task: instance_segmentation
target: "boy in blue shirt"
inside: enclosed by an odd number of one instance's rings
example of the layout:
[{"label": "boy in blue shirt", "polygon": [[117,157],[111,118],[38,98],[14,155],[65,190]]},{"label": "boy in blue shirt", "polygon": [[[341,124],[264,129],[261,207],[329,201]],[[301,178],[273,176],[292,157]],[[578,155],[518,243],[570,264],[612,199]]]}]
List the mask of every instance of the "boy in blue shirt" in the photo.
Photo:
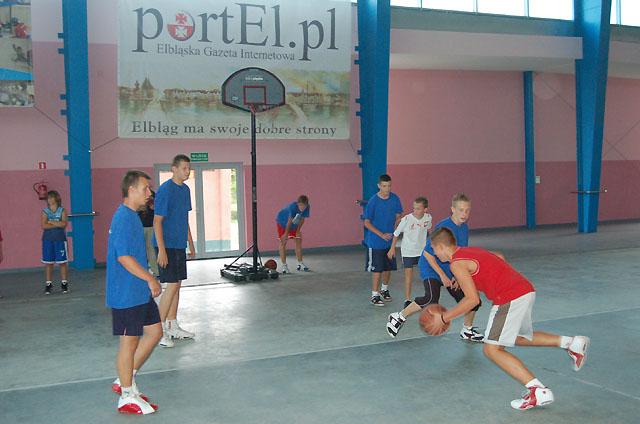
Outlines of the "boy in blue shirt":
[{"label": "boy in blue shirt", "polygon": [[[441,262],[435,255],[429,239],[420,258],[418,264],[425,289],[425,296],[415,298],[414,302],[405,307],[402,311],[390,314],[387,329],[390,336],[395,337],[404,323],[407,317],[418,312],[427,305],[439,302],[441,288],[443,284],[458,303],[464,298],[464,294],[454,279],[448,262]],[[441,221],[435,226],[434,231],[440,228],[449,228],[455,237],[457,246],[468,247],[468,227],[467,222],[469,218],[471,205],[469,198],[463,193],[458,193],[452,197],[451,216]],[[481,307],[481,302],[465,315],[463,326],[460,333],[460,338],[467,341],[482,342],[485,336],[473,326],[476,311]]]},{"label": "boy in blue shirt", "polygon": [[[396,257],[389,258],[387,254],[392,243],[394,230],[401,217],[402,209],[399,197],[391,191],[391,176],[384,174],[379,177],[378,185],[379,191],[367,203],[364,214],[365,238],[365,243],[368,248],[366,270],[372,273],[372,292],[370,301],[373,306],[383,306],[392,299],[388,287],[390,280],[391,270],[397,270]],[[383,281],[380,288],[381,276]]]},{"label": "boy in blue shirt", "polygon": [[181,282],[187,278],[186,255],[185,248],[189,245],[189,258],[195,258],[195,249],[189,226],[189,219],[188,214],[191,209],[191,197],[189,187],[184,183],[190,177],[190,159],[184,155],[176,155],[173,160],[171,169],[173,174],[171,179],[162,184],[157,191],[154,203],[154,220],[153,224],[155,239],[154,243],[157,249],[157,263],[159,267],[159,278],[162,283],[168,283],[160,301],[159,309],[164,331],[160,344],[164,347],[174,347],[173,339],[190,339],[194,337],[194,333],[181,329],[177,321],[177,314]]},{"label": "boy in blue shirt", "polygon": [[135,383],[134,376],[147,359],[162,336],[162,330],[158,308],[153,298],[161,294],[161,286],[152,274],[148,272],[146,250],[143,227],[137,212],[145,203],[150,195],[148,175],[140,171],[128,171],[121,184],[123,201],[114,214],[109,231],[106,280],[106,305],[112,308],[113,334],[119,336],[120,343],[116,361],[118,379],[112,384],[112,390],[121,395],[118,402],[118,411],[123,413],[148,414],[155,412],[157,406],[149,403],[147,397],[141,394]]},{"label": "boy in blue shirt", "polygon": [[310,215],[310,209],[309,200],[306,195],[300,195],[295,202],[292,202],[279,211],[276,217],[277,230],[279,242],[279,252],[282,265],[281,273],[286,274],[290,273],[289,269],[286,262],[286,246],[288,239],[295,239],[295,252],[298,263],[297,270],[307,272],[311,270],[303,263],[302,250],[302,236],[301,229],[305,221]]}]

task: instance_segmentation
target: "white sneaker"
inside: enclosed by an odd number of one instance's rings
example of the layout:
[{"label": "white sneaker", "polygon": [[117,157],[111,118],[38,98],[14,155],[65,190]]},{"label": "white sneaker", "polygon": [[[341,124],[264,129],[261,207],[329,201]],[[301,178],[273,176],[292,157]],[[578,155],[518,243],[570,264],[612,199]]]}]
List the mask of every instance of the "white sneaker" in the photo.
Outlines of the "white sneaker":
[{"label": "white sneaker", "polygon": [[588,337],[582,336],[575,336],[572,341],[567,351],[568,355],[569,355],[573,362],[573,367],[574,371],[579,371],[583,366],[586,361],[587,351],[589,346],[590,340]]},{"label": "white sneaker", "polygon": [[171,348],[175,345],[171,337],[168,333],[169,332],[165,332],[162,337],[159,343],[159,346],[165,347],[167,348]]},{"label": "white sneaker", "polygon": [[281,274],[289,274],[290,272],[290,271],[287,264],[283,264],[281,270]]},{"label": "white sneaker", "polygon": [[[112,383],[111,387],[113,392],[119,395],[123,394],[122,393],[122,390],[119,378],[116,378]],[[149,398],[147,396],[140,392],[134,380],[132,385],[132,389],[133,393],[139,395],[144,401],[149,402]],[[150,403],[150,405],[154,406],[154,405]]]},{"label": "white sneaker", "polygon": [[145,414],[143,415],[154,413],[158,407],[155,408],[150,404],[144,400],[136,393],[126,397],[120,396],[118,403],[118,412],[122,413],[135,414]]},{"label": "white sneaker", "polygon": [[551,404],[554,400],[554,396],[552,392],[549,388],[545,388],[534,386],[527,389],[523,394],[522,398],[511,401],[511,407],[517,410],[525,410],[540,406]]},{"label": "white sneaker", "polygon": [[171,327],[167,329],[166,333],[170,338],[177,339],[193,339],[195,336],[195,334],[191,332],[185,330],[180,327],[176,320],[175,325],[176,326],[171,326]]},{"label": "white sneaker", "polygon": [[386,325],[387,331],[391,337],[395,338],[400,330],[404,324],[406,320],[405,318],[401,316],[399,312],[394,312],[388,316],[388,321]]},{"label": "white sneaker", "polygon": [[467,328],[463,326],[460,333],[460,337],[462,340],[476,342],[483,342],[484,338],[484,336],[482,333],[478,331],[477,327],[475,327]]},{"label": "white sneaker", "polygon": [[299,262],[297,266],[297,271],[309,272],[310,271],[309,267],[304,264],[303,262]]}]

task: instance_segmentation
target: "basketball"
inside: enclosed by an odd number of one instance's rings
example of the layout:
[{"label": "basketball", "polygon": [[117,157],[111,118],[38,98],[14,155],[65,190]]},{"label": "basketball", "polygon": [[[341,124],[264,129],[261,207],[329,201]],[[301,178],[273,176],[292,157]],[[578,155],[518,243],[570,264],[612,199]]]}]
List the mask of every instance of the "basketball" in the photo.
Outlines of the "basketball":
[{"label": "basketball", "polygon": [[435,322],[433,313],[437,313],[442,314],[446,312],[446,308],[439,304],[432,304],[424,308],[419,318],[419,323],[422,330],[426,333],[433,336],[438,336],[444,334],[448,330],[450,326],[450,322],[441,328]]},{"label": "basketball", "polygon": [[264,263],[264,267],[269,269],[276,270],[277,266],[276,260],[270,259]]}]

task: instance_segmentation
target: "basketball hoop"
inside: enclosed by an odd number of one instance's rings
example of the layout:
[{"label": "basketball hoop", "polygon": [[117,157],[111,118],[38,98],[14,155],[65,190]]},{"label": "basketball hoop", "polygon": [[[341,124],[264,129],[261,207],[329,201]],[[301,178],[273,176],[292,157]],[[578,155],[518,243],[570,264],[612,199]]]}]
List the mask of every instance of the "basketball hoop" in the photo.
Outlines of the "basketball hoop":
[{"label": "basketball hoop", "polygon": [[[256,168],[257,164],[256,149],[256,114],[281,106],[285,104],[285,89],[283,83],[273,74],[265,69],[254,67],[248,67],[240,70],[229,76],[222,86],[222,104],[251,113],[251,147],[252,169],[252,208],[253,242],[249,248],[229,265],[225,265],[221,271],[222,276],[237,282],[249,280],[254,281],[270,278],[274,279],[278,278],[278,272],[264,267],[261,262],[258,246],[257,215],[257,175]],[[246,264],[235,265],[237,261],[247,254],[251,249],[253,258],[252,265]]]}]

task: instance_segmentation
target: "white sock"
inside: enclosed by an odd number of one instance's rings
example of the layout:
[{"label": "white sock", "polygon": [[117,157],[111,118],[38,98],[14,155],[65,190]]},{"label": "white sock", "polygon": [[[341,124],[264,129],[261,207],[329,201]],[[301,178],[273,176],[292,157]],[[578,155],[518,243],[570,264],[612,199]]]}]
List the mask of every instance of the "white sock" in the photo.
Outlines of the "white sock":
[{"label": "white sock", "polygon": [[564,336],[560,336],[560,347],[564,349],[568,349],[573,340],[573,337]]},{"label": "white sock", "polygon": [[534,387],[538,387],[542,388],[547,387],[541,383],[537,378],[534,378],[525,385],[527,388]]},{"label": "white sock", "polygon": [[372,295],[371,295],[372,297],[379,296],[379,292],[377,291],[372,291]]},{"label": "white sock", "polygon": [[399,316],[402,321],[405,321],[406,319],[406,318],[402,313],[402,311],[401,311],[397,313],[399,314]]},{"label": "white sock", "polygon": [[387,291],[388,289],[388,285],[384,284],[382,284],[381,289],[383,291]]},{"label": "white sock", "polygon": [[468,326],[465,324],[463,324],[462,329],[465,330],[471,330],[473,326]]},{"label": "white sock", "polygon": [[45,283],[47,286],[52,284],[52,281],[45,281]]},{"label": "white sock", "polygon": [[133,395],[134,391],[133,392],[133,387],[121,387],[122,391],[121,393],[121,397],[128,397]]},{"label": "white sock", "polygon": [[68,280],[64,279],[60,281],[63,283],[68,283]]},{"label": "white sock", "polygon": [[177,327],[177,320],[167,320],[167,324],[169,329],[172,329]]}]

